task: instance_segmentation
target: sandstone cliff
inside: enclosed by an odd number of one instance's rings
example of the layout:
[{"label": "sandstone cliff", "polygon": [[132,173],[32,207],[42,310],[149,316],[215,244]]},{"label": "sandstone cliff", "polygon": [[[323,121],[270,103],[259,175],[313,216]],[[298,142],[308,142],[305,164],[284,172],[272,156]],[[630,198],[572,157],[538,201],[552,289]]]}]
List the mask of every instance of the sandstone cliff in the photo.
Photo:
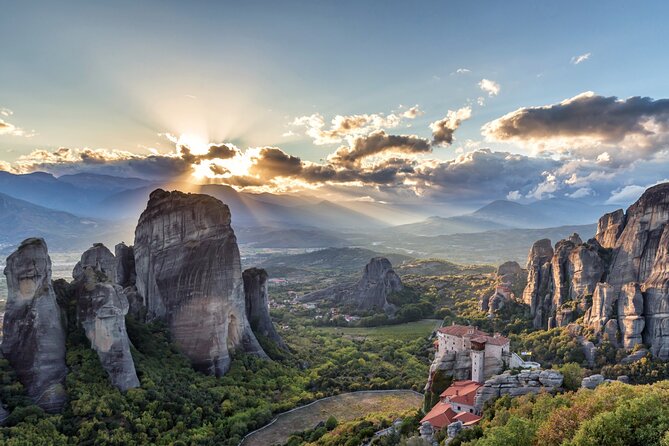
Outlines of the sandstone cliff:
[{"label": "sandstone cliff", "polygon": [[67,369],[65,361],[65,329],[51,281],[51,262],[45,242],[41,239],[32,238],[23,241],[16,251],[8,257],[4,273],[7,279],[8,296],[4,318],[2,352],[15,371],[18,378],[26,389],[28,396],[39,406],[48,412],[59,412],[66,402],[67,397],[64,386]]},{"label": "sandstone cliff", "polygon": [[264,269],[256,268],[250,268],[243,271],[243,276],[246,314],[252,329],[257,335],[265,337],[273,341],[282,349],[288,349],[283,340],[277,332],[271,320],[269,313],[269,302],[267,281],[268,275]]},{"label": "sandstone cliff", "polygon": [[206,195],[171,192],[158,189],[151,193],[147,207],[141,215],[136,229],[134,247],[137,291],[145,301],[148,320],[160,319],[166,322],[177,345],[197,369],[220,376],[229,369],[232,352],[240,350],[266,357],[250,327],[246,314],[241,266],[236,238],[230,224],[230,210],[221,201]]},{"label": "sandstone cliff", "polygon": [[[524,292],[525,302],[531,305],[536,327],[564,326],[584,314],[583,324],[594,329],[602,338],[606,338],[614,344],[629,349],[641,343],[648,344],[653,355],[663,359],[669,359],[669,182],[648,189],[624,214],[622,209],[605,215],[599,220],[596,238],[582,244],[575,237],[558,242],[548,267],[546,259],[549,247],[543,245],[543,252],[533,247],[527,260],[531,278]],[[550,272],[549,280],[544,280],[546,272]]]},{"label": "sandstone cliff", "polygon": [[[111,252],[103,245],[97,244],[82,255],[75,284],[76,293],[77,321],[82,327],[93,348],[97,353],[103,367],[109,376],[111,383],[120,390],[124,391],[130,388],[140,387],[130,349],[130,342],[126,331],[125,316],[128,312],[129,305],[121,287],[112,283],[116,275],[115,269],[104,269],[99,261],[92,265],[86,260],[98,257],[95,253]],[[108,274],[115,274],[110,278]]]}]

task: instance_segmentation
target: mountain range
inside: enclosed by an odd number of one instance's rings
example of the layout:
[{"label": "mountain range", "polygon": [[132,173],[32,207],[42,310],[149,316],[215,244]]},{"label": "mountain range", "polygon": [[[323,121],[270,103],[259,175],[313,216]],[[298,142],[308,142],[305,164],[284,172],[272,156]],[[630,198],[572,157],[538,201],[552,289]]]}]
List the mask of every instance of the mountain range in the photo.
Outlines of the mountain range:
[{"label": "mountain range", "polygon": [[[24,237],[37,235],[45,238],[53,251],[76,249],[89,246],[93,241],[106,240],[106,234],[118,240],[133,240],[132,229],[147,202],[150,192],[159,187],[207,194],[218,198],[230,207],[234,227],[241,243],[254,248],[318,248],[356,246],[373,248],[384,245],[413,256],[431,256],[438,254],[455,261],[472,260],[472,256],[467,255],[468,247],[481,246],[476,251],[487,249],[479,242],[486,240],[495,244],[484,258],[494,260],[508,248],[513,255],[526,251],[530,239],[521,235],[510,247],[507,230],[532,229],[532,237],[563,235],[566,226],[593,224],[600,215],[614,209],[608,206],[595,206],[575,200],[554,198],[525,204],[504,200],[494,201],[471,213],[450,217],[435,216],[416,222],[416,212],[384,203],[360,201],[331,202],[309,194],[280,194],[240,192],[226,185],[195,185],[184,183],[159,183],[137,178],[125,178],[87,173],[57,177],[41,172],[19,175],[0,171],[0,192],[2,196],[2,209],[0,213],[0,250],[12,249]],[[483,234],[478,238],[471,234]],[[409,220],[414,223],[400,224]]]}]

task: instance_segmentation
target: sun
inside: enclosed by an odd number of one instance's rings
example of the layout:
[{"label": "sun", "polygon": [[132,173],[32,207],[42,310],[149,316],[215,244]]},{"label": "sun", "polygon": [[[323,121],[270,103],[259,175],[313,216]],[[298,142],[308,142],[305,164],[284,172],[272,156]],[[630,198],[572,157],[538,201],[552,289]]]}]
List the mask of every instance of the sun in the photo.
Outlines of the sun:
[{"label": "sun", "polygon": [[208,153],[209,149],[209,144],[208,139],[199,135],[194,134],[190,133],[183,133],[177,138],[176,143],[177,147],[182,145],[188,147],[193,155],[204,155]]}]

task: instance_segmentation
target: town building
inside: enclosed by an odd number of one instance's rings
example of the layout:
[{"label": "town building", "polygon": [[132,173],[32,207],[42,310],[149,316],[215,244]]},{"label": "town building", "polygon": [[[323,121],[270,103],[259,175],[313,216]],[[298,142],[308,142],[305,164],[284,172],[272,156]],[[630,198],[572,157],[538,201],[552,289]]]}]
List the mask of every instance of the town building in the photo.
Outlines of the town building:
[{"label": "town building", "polygon": [[481,383],[491,376],[503,370],[510,360],[510,344],[509,339],[497,333],[491,335],[472,326],[454,325],[438,328],[437,333],[437,340],[436,345],[438,350],[437,354],[442,356],[451,353],[469,352],[471,360],[471,380]]}]

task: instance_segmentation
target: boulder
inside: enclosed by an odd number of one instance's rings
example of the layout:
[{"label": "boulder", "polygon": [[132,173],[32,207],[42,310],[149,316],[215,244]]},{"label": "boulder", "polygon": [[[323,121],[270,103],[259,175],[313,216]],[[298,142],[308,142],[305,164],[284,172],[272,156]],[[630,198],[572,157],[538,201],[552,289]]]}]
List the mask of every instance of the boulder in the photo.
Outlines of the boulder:
[{"label": "boulder", "polygon": [[605,378],[600,374],[595,374],[588,377],[583,378],[582,380],[581,387],[584,388],[590,389],[594,389],[605,381]]},{"label": "boulder", "polygon": [[555,370],[524,370],[517,374],[513,374],[509,371],[494,376],[485,381],[482,387],[477,390],[475,397],[475,406],[479,411],[483,409],[485,403],[504,395],[515,397],[532,393],[536,394],[542,392],[554,392],[562,386],[563,380],[563,375]]},{"label": "boulder", "polygon": [[43,239],[31,238],[23,241],[17,249],[7,259],[4,273],[7,280],[8,295],[4,318],[2,350],[4,357],[8,360],[32,401],[46,411],[52,413],[61,411],[66,402],[67,397],[64,386],[67,369],[65,361],[65,327],[51,281],[51,263],[46,244]]},{"label": "boulder", "polygon": [[270,317],[269,310],[269,303],[267,279],[268,277],[267,273],[264,269],[256,268],[250,268],[243,271],[243,277],[245,297],[246,314],[252,329],[256,335],[260,335],[273,341],[282,349],[288,349],[283,340],[277,332]]},{"label": "boulder", "polygon": [[147,207],[141,215],[136,229],[134,247],[137,290],[146,304],[147,319],[165,321],[178,348],[188,357],[195,368],[209,374],[221,376],[229,369],[233,351],[243,351],[267,358],[252,331],[246,315],[244,291],[239,251],[235,234],[230,224],[231,218],[228,206],[208,195],[171,192],[158,189],[151,193]]}]

